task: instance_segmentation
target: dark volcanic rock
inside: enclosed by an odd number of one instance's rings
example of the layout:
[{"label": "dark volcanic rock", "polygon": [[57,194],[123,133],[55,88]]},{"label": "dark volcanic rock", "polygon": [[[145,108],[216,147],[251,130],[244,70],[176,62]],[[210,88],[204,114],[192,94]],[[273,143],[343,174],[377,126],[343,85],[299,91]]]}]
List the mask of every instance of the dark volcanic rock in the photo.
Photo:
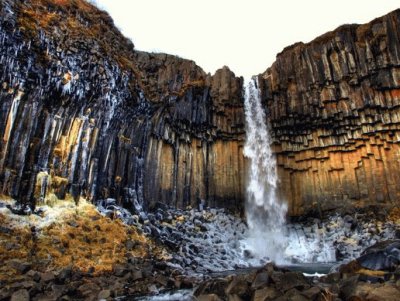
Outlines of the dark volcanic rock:
[{"label": "dark volcanic rock", "polygon": [[30,299],[30,297],[29,292],[25,289],[21,289],[12,294],[11,299],[11,301],[29,301]]},{"label": "dark volcanic rock", "polygon": [[[254,273],[247,273],[240,275],[233,275],[229,276],[224,279],[212,279],[203,283],[195,290],[194,294],[196,298],[206,298],[213,294],[217,296],[222,300],[280,300],[279,297],[284,296],[282,300],[307,300],[306,294],[308,293],[314,296],[316,294],[308,292],[312,282],[299,272],[291,272],[286,270],[282,270],[271,264],[268,265]],[[301,294],[303,290],[305,295]]]},{"label": "dark volcanic rock", "polygon": [[310,285],[309,282],[301,272],[285,272],[287,273],[279,272],[275,272],[277,273],[272,273],[271,278],[274,282],[277,289],[283,292],[285,292],[290,290],[294,288],[304,290],[302,289],[309,288]]},{"label": "dark volcanic rock", "polygon": [[[225,207],[237,210],[243,207],[246,163],[242,152],[244,133],[242,78],[238,78],[225,66],[212,75],[206,73],[192,61],[165,54],[152,54],[134,50],[134,45],[117,30],[109,16],[84,0],[67,1],[45,0],[12,1],[4,0],[0,4],[0,137],[0,188],[2,192],[19,200],[21,213],[38,202],[50,203],[70,194],[77,203],[81,195],[90,199],[115,199],[117,204],[134,211],[140,211],[141,207],[153,208],[158,202],[182,208],[201,205]],[[260,78],[259,83],[270,121],[281,181],[280,190],[282,196],[289,201],[290,215],[334,209],[343,205],[356,206],[399,201],[398,176],[400,71],[399,10],[365,25],[346,25],[307,44],[299,43],[287,48],[277,56],[277,61]],[[348,222],[351,229],[357,225]]]},{"label": "dark volcanic rock", "polygon": [[362,25],[345,25],[325,34],[306,44],[298,43],[288,47],[278,54],[276,62],[259,77],[260,86],[271,126],[271,133],[277,158],[279,176],[282,180],[279,187],[282,197],[289,201],[291,215],[301,215],[310,211],[316,213],[341,207],[364,206],[368,204],[398,203],[400,192],[397,154],[400,149],[400,33],[400,9]]},{"label": "dark volcanic rock", "polygon": [[[256,301],[277,300],[297,300],[301,301],[311,300],[315,301],[320,300],[367,300],[371,301],[396,300],[400,297],[400,291],[398,287],[394,282],[390,280],[383,283],[373,283],[366,281],[358,274],[342,274],[337,277],[305,277],[301,272],[292,272],[285,269],[281,269],[271,264],[267,264],[264,268],[257,270],[255,275],[251,272],[246,273],[239,275],[231,275],[224,278],[211,279],[201,283],[195,291],[194,296],[200,300],[212,300],[212,298],[220,298],[216,300],[252,300]],[[269,279],[268,281],[259,281],[258,278]]]},{"label": "dark volcanic rock", "polygon": [[400,240],[391,240],[378,243],[366,249],[361,257],[357,258],[357,262],[364,268],[372,270],[376,270],[393,271],[399,266],[400,262]]},{"label": "dark volcanic rock", "polygon": [[238,209],[243,201],[243,170],[244,160],[241,152],[243,133],[242,79],[238,78],[226,67],[218,70],[214,76],[207,74],[193,62],[164,54],[151,54],[135,51],[131,42],[124,38],[114,26],[109,16],[84,0],[69,1],[41,0],[17,1],[3,0],[0,4],[1,25],[0,30],[0,134],[3,142],[0,147],[0,187],[3,192],[16,198],[24,205],[34,206],[37,201],[50,202],[51,193],[62,200],[69,192],[77,203],[80,196],[96,199],[112,198],[129,209],[134,209],[141,205],[149,207],[160,201],[177,207],[196,206],[203,199],[210,204]]}]

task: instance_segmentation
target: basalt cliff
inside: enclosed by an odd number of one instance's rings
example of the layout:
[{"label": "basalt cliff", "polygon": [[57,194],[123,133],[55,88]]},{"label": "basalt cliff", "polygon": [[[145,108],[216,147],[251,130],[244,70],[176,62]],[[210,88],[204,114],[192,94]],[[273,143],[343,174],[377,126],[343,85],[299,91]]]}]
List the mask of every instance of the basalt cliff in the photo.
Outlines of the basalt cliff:
[{"label": "basalt cliff", "polygon": [[[16,198],[23,205],[34,207],[37,202],[50,202],[71,196],[77,200],[80,195],[90,200],[112,198],[129,209],[150,208],[159,202],[178,207],[195,206],[203,199],[207,205],[237,209],[243,208],[245,191],[246,165],[242,150],[245,137],[243,103],[243,79],[235,76],[226,66],[212,75],[206,73],[192,61],[169,55],[148,53],[135,50],[133,44],[122,36],[106,13],[83,0],[28,0],[22,1],[0,0],[0,193]],[[346,205],[355,206],[398,202],[400,191],[399,164],[400,114],[400,10],[366,24],[343,26],[307,44],[296,44],[283,50],[272,67],[258,77],[277,156],[281,195],[288,201],[291,215],[299,215],[312,211],[323,211]]]},{"label": "basalt cliff", "polygon": [[178,208],[196,204],[204,199],[212,206],[238,208],[243,200],[244,159],[241,151],[244,137],[243,120],[242,79],[238,78],[225,66],[212,76],[207,74],[192,61],[165,54],[152,54],[134,50],[134,45],[120,34],[107,14],[83,0],[63,1],[47,0],[17,1],[1,0],[0,5],[0,85],[0,193],[11,196],[32,207],[38,202],[63,199],[69,194],[76,199],[81,195],[91,200],[113,198],[128,208],[149,207],[159,201]]},{"label": "basalt cliff", "polygon": [[390,204],[399,204],[400,194],[399,160],[400,146],[400,9],[364,25],[345,25],[321,36],[307,44],[299,43],[286,48],[278,55],[275,63],[260,76],[263,96],[269,116],[280,178],[280,190],[283,197],[288,201],[292,214],[297,215],[310,211],[321,211],[346,206],[360,206]]}]

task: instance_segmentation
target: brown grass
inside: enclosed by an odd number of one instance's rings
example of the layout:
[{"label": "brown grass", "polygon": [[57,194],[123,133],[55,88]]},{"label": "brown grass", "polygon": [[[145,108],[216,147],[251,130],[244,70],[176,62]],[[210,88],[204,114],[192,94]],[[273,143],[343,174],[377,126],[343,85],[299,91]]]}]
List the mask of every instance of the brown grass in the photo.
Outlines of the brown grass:
[{"label": "brown grass", "polygon": [[19,12],[18,23],[21,30],[31,39],[37,38],[39,30],[44,30],[47,34],[51,36],[55,28],[59,28],[70,39],[85,40],[92,39],[97,41],[103,53],[107,56],[111,56],[119,64],[121,68],[126,70],[135,71],[135,65],[132,63],[133,59],[133,44],[122,35],[114,25],[110,16],[105,12],[101,10],[84,0],[32,0],[27,3],[19,3]]},{"label": "brown grass", "polygon": [[[26,228],[20,229],[13,229],[11,233],[4,233],[2,230],[0,233],[0,262],[2,263],[0,266],[0,281],[6,281],[10,278],[18,277],[18,274],[16,270],[5,264],[6,262],[10,262],[14,259],[18,259],[22,261],[26,261],[29,262],[30,256],[30,249],[32,248],[31,233],[30,229]],[[4,227],[7,226],[7,220],[6,216],[0,213],[0,225]]]},{"label": "brown grass", "polygon": [[[112,271],[114,265],[125,263],[128,257],[144,258],[149,256],[149,248],[152,248],[153,244],[137,232],[135,227],[124,225],[120,220],[112,220],[99,214],[93,205],[83,202],[79,207],[74,207],[73,203],[67,206],[62,202],[57,206],[64,206],[62,210],[65,210],[60,218],[46,227],[37,230],[37,236],[33,236],[29,225],[18,227],[12,226],[10,215],[0,214],[0,225],[9,228],[13,228],[11,233],[4,233],[0,230],[0,262],[5,263],[0,266],[0,281],[8,281],[20,276],[12,267],[12,260],[17,259],[23,262],[28,262],[32,264],[32,268],[40,271],[53,270],[59,270],[68,266],[84,271],[94,268],[94,275]],[[135,241],[135,247],[131,250],[127,250],[126,245],[127,240]],[[33,217],[23,217],[25,221],[30,221],[33,226]],[[9,248],[14,245],[18,247]]]},{"label": "brown grass", "polygon": [[389,214],[388,219],[396,223],[400,223],[400,209],[399,207],[396,207],[392,208],[392,209]]},{"label": "brown grass", "polygon": [[[71,264],[75,267],[81,270],[86,271],[91,268],[95,268],[95,273],[100,273],[112,270],[113,265],[124,262],[126,253],[130,252],[133,257],[143,257],[147,256],[147,249],[145,248],[146,240],[143,236],[138,235],[136,231],[133,227],[127,227],[118,220],[111,220],[100,215],[93,208],[73,214],[63,223],[48,227],[44,230],[41,238],[38,244],[38,257],[44,257],[49,252],[53,258],[53,265],[56,267],[64,267]],[[128,252],[125,247],[126,240],[132,240],[137,242],[140,247]],[[58,238],[58,243],[54,243],[54,238]]]}]

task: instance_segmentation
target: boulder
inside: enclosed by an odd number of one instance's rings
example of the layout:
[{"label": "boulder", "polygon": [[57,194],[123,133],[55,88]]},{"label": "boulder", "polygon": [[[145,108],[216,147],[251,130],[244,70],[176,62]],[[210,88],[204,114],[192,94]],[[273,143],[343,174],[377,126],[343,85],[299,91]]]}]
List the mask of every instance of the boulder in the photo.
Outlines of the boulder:
[{"label": "boulder", "polygon": [[100,290],[101,290],[99,286],[96,284],[92,282],[88,282],[81,285],[77,288],[77,290],[80,296],[88,298],[93,296],[97,296]]},{"label": "boulder", "polygon": [[41,281],[46,283],[49,282],[54,281],[56,277],[55,276],[54,272],[50,271],[43,273],[40,274],[41,280]]},{"label": "boulder", "polygon": [[387,301],[396,301],[400,300],[400,290],[398,286],[396,285],[390,284],[386,284],[375,288],[368,292],[367,297],[366,295],[366,300]]},{"label": "boulder", "polygon": [[11,297],[11,301],[28,301],[30,300],[30,296],[28,291],[25,289],[21,289],[13,293]]},{"label": "boulder", "polygon": [[254,280],[251,285],[251,288],[257,290],[258,288],[266,286],[268,284],[269,278],[268,272],[262,272],[257,274],[255,279]]},{"label": "boulder", "polygon": [[101,290],[98,295],[98,299],[101,300],[107,299],[111,297],[111,291],[109,290]]},{"label": "boulder", "polygon": [[264,287],[264,288],[256,290],[253,295],[252,301],[262,301],[273,300],[282,294],[279,291],[273,287]]},{"label": "boulder", "polygon": [[309,280],[300,272],[288,272],[284,273],[280,272],[276,272],[272,273],[271,278],[274,282],[277,289],[283,292],[285,292],[294,288],[303,290],[310,287]]},{"label": "boulder", "polygon": [[241,275],[233,278],[231,282],[228,285],[225,290],[226,295],[237,295],[243,297],[249,295],[250,291],[250,287],[246,275]]},{"label": "boulder", "polygon": [[223,301],[218,295],[214,294],[207,294],[205,295],[200,295],[196,297],[197,301]]},{"label": "boulder", "polygon": [[361,267],[372,270],[390,271],[394,271],[398,267],[400,263],[400,240],[390,240],[386,241],[380,242],[366,249],[363,253],[361,257],[357,258],[357,262],[359,263]]}]

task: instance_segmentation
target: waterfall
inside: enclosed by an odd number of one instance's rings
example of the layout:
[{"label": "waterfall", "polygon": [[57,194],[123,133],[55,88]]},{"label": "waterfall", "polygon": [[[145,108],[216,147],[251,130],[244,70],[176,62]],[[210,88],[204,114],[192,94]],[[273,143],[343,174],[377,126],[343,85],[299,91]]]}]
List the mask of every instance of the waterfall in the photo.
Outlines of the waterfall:
[{"label": "waterfall", "polygon": [[287,204],[277,198],[276,191],[278,179],[277,173],[276,160],[271,149],[271,140],[269,134],[264,111],[261,104],[260,92],[257,85],[257,81],[253,79],[247,85],[245,89],[245,105],[246,133],[247,137],[244,149],[244,154],[249,160],[248,181],[247,185],[246,216],[249,229],[249,234],[246,242],[254,256],[279,263],[284,263],[284,252],[287,246],[286,225],[285,217],[287,212]]}]

